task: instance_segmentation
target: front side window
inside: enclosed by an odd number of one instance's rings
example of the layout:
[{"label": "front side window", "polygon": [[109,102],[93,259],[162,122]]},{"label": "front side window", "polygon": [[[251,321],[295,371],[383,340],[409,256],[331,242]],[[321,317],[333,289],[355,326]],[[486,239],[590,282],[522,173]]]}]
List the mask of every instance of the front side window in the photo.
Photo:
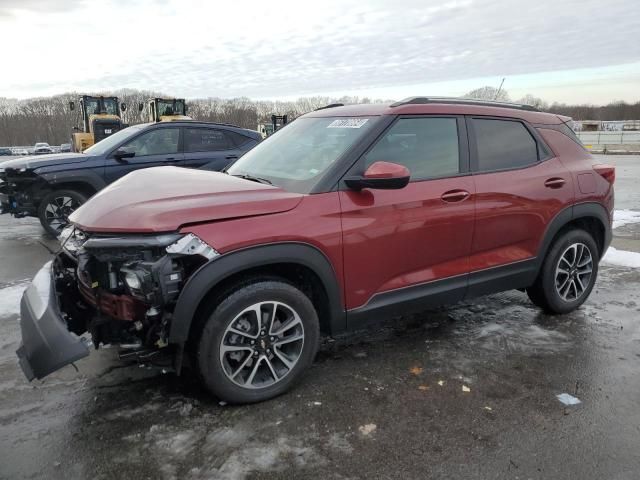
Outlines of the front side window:
[{"label": "front side window", "polygon": [[371,129],[379,117],[308,117],[297,119],[276,132],[244,155],[228,169],[230,175],[249,175],[269,180],[270,182],[287,190],[300,193],[309,193],[318,184],[325,173],[342,155]]},{"label": "front side window", "polygon": [[98,142],[92,146],[86,149],[83,153],[91,155],[102,155],[106,153],[128,138],[136,135],[146,125],[134,125],[117,132]]},{"label": "front side window", "polygon": [[378,161],[383,161],[401,164],[409,169],[412,181],[454,175],[460,173],[460,158],[457,122],[456,118],[432,118],[423,117],[419,118],[400,118],[365,156],[365,168]]},{"label": "front side window", "polygon": [[122,147],[130,149],[134,152],[136,157],[143,156],[153,155],[174,154],[178,152],[179,128],[159,128],[148,132],[144,133]]},{"label": "front side window", "polygon": [[185,152],[219,151],[233,149],[234,147],[229,138],[224,131],[215,129],[199,128],[187,128],[185,131]]},{"label": "front side window", "polygon": [[538,150],[536,142],[532,135],[522,123],[518,121],[474,118],[472,121],[476,139],[479,171],[489,171],[523,167],[538,162]]}]

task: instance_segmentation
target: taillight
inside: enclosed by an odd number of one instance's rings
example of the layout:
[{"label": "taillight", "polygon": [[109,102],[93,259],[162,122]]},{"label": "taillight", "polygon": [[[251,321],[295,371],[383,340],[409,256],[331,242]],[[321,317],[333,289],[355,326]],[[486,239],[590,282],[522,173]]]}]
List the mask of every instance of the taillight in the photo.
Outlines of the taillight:
[{"label": "taillight", "polygon": [[593,169],[606,180],[612,185],[615,181],[615,166],[607,164],[596,164],[598,165],[593,165]]}]

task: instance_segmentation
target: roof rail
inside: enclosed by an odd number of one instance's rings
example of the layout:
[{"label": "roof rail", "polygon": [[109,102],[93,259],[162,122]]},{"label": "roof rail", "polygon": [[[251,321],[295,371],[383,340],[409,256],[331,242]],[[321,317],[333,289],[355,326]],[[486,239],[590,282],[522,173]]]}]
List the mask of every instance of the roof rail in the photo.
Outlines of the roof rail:
[{"label": "roof rail", "polygon": [[498,101],[476,99],[455,97],[409,97],[391,104],[390,107],[395,107],[414,104],[434,104],[432,103],[449,104],[472,105],[515,109],[538,112],[540,110],[530,105]]},{"label": "roof rail", "polygon": [[313,111],[318,111],[320,110],[344,106],[344,104],[340,103],[333,103],[335,104],[330,104],[316,109]]}]

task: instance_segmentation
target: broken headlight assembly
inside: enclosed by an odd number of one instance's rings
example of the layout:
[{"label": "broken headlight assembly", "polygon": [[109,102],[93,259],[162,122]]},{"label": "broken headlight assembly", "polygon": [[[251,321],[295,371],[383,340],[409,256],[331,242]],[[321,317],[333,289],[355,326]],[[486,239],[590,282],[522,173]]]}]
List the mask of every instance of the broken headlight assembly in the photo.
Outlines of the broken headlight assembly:
[{"label": "broken headlight assembly", "polygon": [[87,239],[86,235],[82,231],[78,230],[75,226],[69,225],[63,229],[58,237],[61,247],[68,252],[75,255],[82,246]]}]

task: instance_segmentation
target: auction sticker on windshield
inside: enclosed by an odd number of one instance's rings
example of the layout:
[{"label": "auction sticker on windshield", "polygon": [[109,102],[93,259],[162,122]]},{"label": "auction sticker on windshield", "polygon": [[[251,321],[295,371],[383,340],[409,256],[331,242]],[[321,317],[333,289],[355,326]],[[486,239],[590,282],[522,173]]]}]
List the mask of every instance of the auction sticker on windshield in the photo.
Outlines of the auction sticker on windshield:
[{"label": "auction sticker on windshield", "polygon": [[360,128],[369,120],[365,118],[345,118],[343,119],[337,119],[327,126],[327,128]]}]

